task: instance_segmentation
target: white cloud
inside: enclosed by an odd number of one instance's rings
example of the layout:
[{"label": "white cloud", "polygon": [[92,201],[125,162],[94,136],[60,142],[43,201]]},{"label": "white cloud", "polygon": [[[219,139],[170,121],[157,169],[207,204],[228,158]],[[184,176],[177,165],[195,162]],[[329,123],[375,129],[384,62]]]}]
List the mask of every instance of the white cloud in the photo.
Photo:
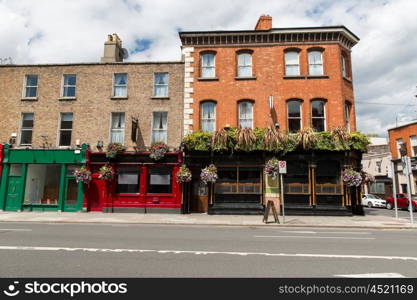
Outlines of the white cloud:
[{"label": "white cloud", "polygon": [[[396,119],[416,118],[417,98],[415,98],[417,81],[417,34],[417,19],[415,15],[417,8],[417,1],[401,0],[348,1],[312,0],[297,1],[287,0],[274,1],[232,0],[191,1],[183,0],[89,0],[56,1],[37,0],[35,5],[31,0],[0,0],[0,58],[11,56],[16,63],[74,62],[98,61],[102,55],[104,41],[107,34],[117,32],[124,42],[124,46],[131,50],[135,49],[135,39],[148,40],[152,42],[149,49],[132,54],[129,60],[137,61],[146,60],[180,60],[180,42],[176,30],[212,30],[253,29],[259,15],[266,13],[273,16],[274,27],[295,27],[343,24],[362,39],[353,49],[353,70],[357,117],[357,123],[360,130],[385,134],[386,128],[395,124],[397,113],[405,115]],[[367,103],[381,103],[385,104],[402,103],[415,105],[376,105]]]}]

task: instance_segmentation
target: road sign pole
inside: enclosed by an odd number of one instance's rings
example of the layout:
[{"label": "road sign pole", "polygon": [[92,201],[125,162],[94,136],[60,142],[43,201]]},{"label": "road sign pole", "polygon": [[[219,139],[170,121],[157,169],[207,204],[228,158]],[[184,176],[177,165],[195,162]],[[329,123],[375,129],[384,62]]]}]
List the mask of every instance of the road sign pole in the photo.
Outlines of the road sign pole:
[{"label": "road sign pole", "polygon": [[413,212],[414,210],[412,202],[411,183],[410,176],[412,172],[411,171],[411,165],[409,157],[405,156],[406,168],[407,183],[408,197],[409,203],[410,221],[412,225],[414,223],[413,216]]},{"label": "road sign pole", "polygon": [[284,193],[283,178],[283,174],[280,174],[280,183],[281,187],[280,185],[281,198],[282,212],[283,220],[283,224],[285,224],[285,212],[284,197]]},{"label": "road sign pole", "polygon": [[393,184],[393,194],[394,202],[395,212],[395,216],[398,220],[398,212],[397,201],[397,197],[396,182],[397,182],[396,178],[395,167],[395,163],[393,162],[391,162],[391,168],[392,172],[391,172]]}]

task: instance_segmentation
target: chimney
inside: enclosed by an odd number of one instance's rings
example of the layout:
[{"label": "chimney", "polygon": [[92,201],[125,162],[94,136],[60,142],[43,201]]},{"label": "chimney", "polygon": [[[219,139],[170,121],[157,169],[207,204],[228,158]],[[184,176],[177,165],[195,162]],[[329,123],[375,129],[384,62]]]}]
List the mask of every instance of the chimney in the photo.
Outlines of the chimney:
[{"label": "chimney", "polygon": [[272,27],[272,17],[269,15],[261,15],[257,22],[256,27],[255,25],[255,30],[270,30]]},{"label": "chimney", "polygon": [[107,35],[107,40],[104,44],[104,54],[102,58],[101,57],[101,62],[121,62],[123,61],[123,57],[122,42],[121,40],[116,33],[115,33]]}]

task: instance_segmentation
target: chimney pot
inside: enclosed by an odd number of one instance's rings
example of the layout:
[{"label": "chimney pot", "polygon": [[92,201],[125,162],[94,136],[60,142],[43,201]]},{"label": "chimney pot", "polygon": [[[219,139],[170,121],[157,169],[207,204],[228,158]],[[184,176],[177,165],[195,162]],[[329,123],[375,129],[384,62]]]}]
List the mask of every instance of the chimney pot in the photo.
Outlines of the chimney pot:
[{"label": "chimney pot", "polygon": [[121,62],[123,61],[122,48],[122,42],[121,40],[116,33],[112,33],[114,34],[108,34],[107,36],[107,40],[104,44],[104,54],[102,58],[101,57],[101,62]]}]

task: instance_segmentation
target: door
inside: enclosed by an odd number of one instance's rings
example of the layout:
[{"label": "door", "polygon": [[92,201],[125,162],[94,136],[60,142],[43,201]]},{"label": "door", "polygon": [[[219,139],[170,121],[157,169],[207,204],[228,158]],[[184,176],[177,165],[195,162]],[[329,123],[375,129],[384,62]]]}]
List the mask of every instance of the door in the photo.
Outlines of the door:
[{"label": "door", "polygon": [[21,210],[22,206],[22,197],[21,193],[22,189],[22,177],[17,177],[9,176],[8,180],[7,193],[6,201],[6,205],[5,209],[8,211],[14,211]]},{"label": "door", "polygon": [[79,187],[77,182],[76,182],[75,178],[69,177],[65,178],[64,200],[63,211],[79,211],[81,203],[79,203],[78,195],[78,191]]}]

